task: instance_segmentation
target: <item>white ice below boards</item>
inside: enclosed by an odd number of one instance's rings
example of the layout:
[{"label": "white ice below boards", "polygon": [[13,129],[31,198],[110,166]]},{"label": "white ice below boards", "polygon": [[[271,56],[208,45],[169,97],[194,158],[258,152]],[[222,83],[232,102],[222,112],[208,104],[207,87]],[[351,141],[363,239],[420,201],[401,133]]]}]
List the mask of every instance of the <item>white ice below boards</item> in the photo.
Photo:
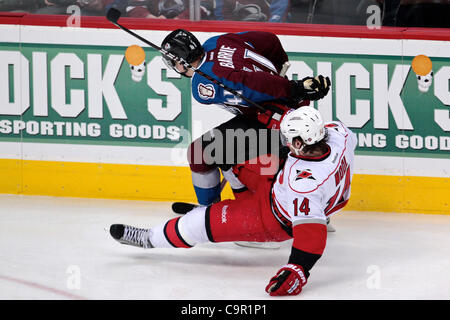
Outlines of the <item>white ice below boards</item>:
[{"label": "white ice below boards", "polygon": [[[263,291],[271,276],[286,262],[290,252],[291,241],[285,241],[277,251],[240,247],[232,243],[206,244],[190,249],[143,249],[121,245],[112,239],[107,231],[111,223],[125,223],[145,228],[158,224],[174,216],[170,209],[170,203],[156,202],[60,198],[33,196],[0,195],[0,299],[219,299],[273,299]],[[408,214],[345,211],[333,217],[332,222],[338,231],[328,234],[328,242],[323,256],[313,269],[307,285],[299,296],[285,299],[450,299],[450,216],[440,215]]]}]

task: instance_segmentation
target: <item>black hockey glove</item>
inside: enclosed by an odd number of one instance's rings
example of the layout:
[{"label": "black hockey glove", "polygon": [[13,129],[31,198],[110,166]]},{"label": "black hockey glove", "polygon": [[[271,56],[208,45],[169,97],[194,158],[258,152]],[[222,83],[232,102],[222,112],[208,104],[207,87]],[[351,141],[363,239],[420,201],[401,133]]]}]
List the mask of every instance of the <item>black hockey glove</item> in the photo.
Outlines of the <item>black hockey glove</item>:
[{"label": "black hockey glove", "polygon": [[324,77],[320,75],[314,78],[308,77],[301,80],[291,80],[291,96],[294,101],[306,100],[310,100],[315,101],[323,98],[329,91],[331,84],[329,77]]}]

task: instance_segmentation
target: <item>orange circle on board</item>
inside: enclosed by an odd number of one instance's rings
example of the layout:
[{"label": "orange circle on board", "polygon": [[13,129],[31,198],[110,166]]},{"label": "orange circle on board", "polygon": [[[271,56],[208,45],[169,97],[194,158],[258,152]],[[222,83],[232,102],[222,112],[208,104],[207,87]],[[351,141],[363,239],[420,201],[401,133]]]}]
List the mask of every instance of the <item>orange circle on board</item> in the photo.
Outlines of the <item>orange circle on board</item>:
[{"label": "orange circle on board", "polygon": [[142,64],[145,60],[145,53],[142,47],[141,47],[137,45],[133,45],[129,47],[128,47],[125,53],[125,57],[128,63],[135,66]]},{"label": "orange circle on board", "polygon": [[432,71],[432,63],[430,59],[430,58],[425,55],[419,55],[415,57],[414,58],[412,62],[412,67],[414,71],[417,75],[424,76],[428,74]]}]

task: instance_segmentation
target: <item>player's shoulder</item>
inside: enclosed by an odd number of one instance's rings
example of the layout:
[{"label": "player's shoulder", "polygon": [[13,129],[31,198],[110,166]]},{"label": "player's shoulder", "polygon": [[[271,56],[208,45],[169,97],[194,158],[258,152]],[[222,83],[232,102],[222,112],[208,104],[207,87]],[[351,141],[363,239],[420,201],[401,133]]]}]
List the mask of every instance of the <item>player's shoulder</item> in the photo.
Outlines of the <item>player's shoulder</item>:
[{"label": "player's shoulder", "polygon": [[325,123],[325,127],[326,127],[329,134],[338,134],[342,136],[347,137],[351,136],[352,137],[356,135],[343,123],[339,121],[332,121],[330,122]]},{"label": "player's shoulder", "polygon": [[238,33],[225,33],[220,35],[214,36],[206,40],[202,45],[205,50],[206,51],[210,51],[216,49],[216,48],[224,43],[231,42],[239,41],[241,38]]},{"label": "player's shoulder", "polygon": [[340,145],[343,147],[349,146],[352,150],[356,147],[357,139],[355,134],[343,123],[339,121],[326,122],[325,127],[327,128],[328,140],[329,144],[335,148],[335,145]]},{"label": "player's shoulder", "polygon": [[214,36],[208,39],[203,43],[203,47],[206,52],[213,50],[217,47],[217,42],[221,36],[219,34],[218,36]]},{"label": "player's shoulder", "polygon": [[332,122],[327,122],[326,121],[325,126],[327,129],[329,134],[332,133],[338,133],[344,136],[348,135],[351,132],[345,124],[339,121],[330,121]]},{"label": "player's shoulder", "polygon": [[266,40],[270,40],[270,38],[275,38],[278,36],[274,33],[269,31],[264,31],[258,30],[260,31],[252,30],[247,30],[249,31],[244,31],[233,34],[239,37],[255,37],[260,38]]},{"label": "player's shoulder", "polygon": [[192,89],[192,94],[195,99],[199,102],[205,104],[209,104],[216,103],[219,95],[219,90],[218,86],[211,81],[203,77],[196,73],[195,73],[192,79],[191,85]]},{"label": "player's shoulder", "polygon": [[[197,73],[194,73],[191,83],[192,92],[192,96],[199,102],[205,104],[217,103],[220,94],[219,90],[219,86]],[[209,69],[208,62],[201,64],[199,69],[206,73],[211,74]]]}]

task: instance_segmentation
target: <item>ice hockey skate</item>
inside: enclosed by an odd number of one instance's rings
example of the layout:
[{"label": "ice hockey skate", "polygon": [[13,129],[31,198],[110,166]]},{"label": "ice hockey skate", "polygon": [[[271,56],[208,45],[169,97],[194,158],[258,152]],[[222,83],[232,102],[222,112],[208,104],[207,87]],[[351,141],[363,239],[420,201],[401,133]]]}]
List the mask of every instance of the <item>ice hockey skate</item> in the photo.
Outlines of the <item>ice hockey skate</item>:
[{"label": "ice hockey skate", "polygon": [[185,214],[192,210],[193,209],[199,206],[198,204],[189,203],[185,202],[174,202],[172,205],[172,210],[174,213],[181,214]]},{"label": "ice hockey skate", "polygon": [[133,246],[140,247],[145,249],[154,247],[150,241],[151,229],[147,229],[139,228],[127,225],[119,224],[113,224],[110,228],[110,233],[112,237],[120,243]]},{"label": "ice hockey skate", "polygon": [[328,216],[327,221],[327,232],[336,232],[336,229],[332,226],[330,222],[330,218]]}]

